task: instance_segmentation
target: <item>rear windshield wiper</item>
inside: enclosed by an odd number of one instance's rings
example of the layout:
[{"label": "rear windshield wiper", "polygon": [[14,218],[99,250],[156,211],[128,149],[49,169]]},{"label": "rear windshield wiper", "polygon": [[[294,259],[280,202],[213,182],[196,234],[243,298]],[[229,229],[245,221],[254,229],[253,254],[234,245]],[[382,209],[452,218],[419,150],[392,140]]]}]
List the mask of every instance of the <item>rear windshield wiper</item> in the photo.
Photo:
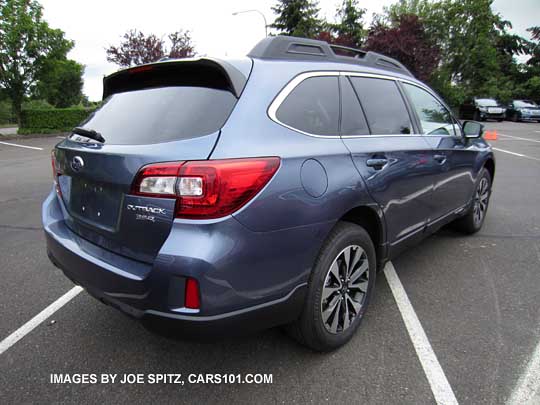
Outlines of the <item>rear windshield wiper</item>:
[{"label": "rear windshield wiper", "polygon": [[73,127],[72,133],[84,136],[86,137],[97,141],[103,143],[105,142],[105,140],[101,134],[94,130],[90,130],[79,127],[75,127],[74,129]]}]

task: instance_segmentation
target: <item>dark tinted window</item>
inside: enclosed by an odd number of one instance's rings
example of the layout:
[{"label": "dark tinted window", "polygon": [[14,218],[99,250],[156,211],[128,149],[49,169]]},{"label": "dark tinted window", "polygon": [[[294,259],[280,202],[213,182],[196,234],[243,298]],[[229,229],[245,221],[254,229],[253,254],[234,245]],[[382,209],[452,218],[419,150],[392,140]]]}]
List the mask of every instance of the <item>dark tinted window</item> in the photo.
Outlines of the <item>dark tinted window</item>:
[{"label": "dark tinted window", "polygon": [[404,83],[404,87],[413,105],[420,120],[423,134],[434,135],[451,135],[456,136],[458,133],[453,119],[449,111],[434,97],[426,91],[416,86]]},{"label": "dark tinted window", "polygon": [[339,117],[339,99],[338,78],[331,76],[309,78],[303,81],[287,96],[278,109],[276,115],[281,122],[294,128],[311,134],[324,135],[339,135],[338,125]]},{"label": "dark tinted window", "polygon": [[412,132],[412,127],[409,115],[401,95],[395,82],[391,80],[357,77],[351,77],[351,80],[366,114],[371,133],[376,135],[385,134],[407,134]]},{"label": "dark tinted window", "polygon": [[341,82],[342,109],[341,130],[341,135],[365,135],[369,134],[369,129],[361,107],[357,97],[348,79],[344,78]]},{"label": "dark tinted window", "polygon": [[105,138],[107,144],[147,144],[164,142],[206,135],[216,131],[222,127],[232,110],[236,102],[236,98],[228,91],[199,87],[161,87],[114,94],[105,101],[102,107],[92,115],[83,127],[97,131]]}]

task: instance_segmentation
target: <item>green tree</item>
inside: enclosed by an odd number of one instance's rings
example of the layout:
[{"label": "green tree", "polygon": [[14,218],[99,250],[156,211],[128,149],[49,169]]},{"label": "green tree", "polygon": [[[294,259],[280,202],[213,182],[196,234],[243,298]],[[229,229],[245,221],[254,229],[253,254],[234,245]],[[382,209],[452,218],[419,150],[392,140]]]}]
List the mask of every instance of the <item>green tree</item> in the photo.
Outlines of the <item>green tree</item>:
[{"label": "green tree", "polygon": [[522,84],[518,85],[516,92],[516,98],[520,98],[533,100],[540,104],[540,75],[538,75],[530,78]]},{"label": "green tree", "polygon": [[[507,33],[508,22],[503,21],[500,15],[493,12],[491,7],[493,0],[439,0],[435,1],[419,0],[400,0],[399,2],[386,9],[386,19],[391,23],[398,21],[400,14],[417,14],[423,23],[429,37],[433,39],[441,51],[441,61],[439,69],[434,73],[431,84],[435,84],[438,91],[458,105],[466,95],[491,95],[501,90],[497,83],[501,84],[501,77],[506,86],[512,85],[501,66],[508,67],[508,63],[512,60],[515,50],[511,48],[520,46],[516,39]],[[511,55],[508,60],[509,48]]]},{"label": "green tree", "polygon": [[531,33],[531,41],[529,41],[529,53],[532,57],[527,61],[527,65],[540,68],[540,26],[535,26],[527,29],[527,31]]},{"label": "green tree", "polygon": [[4,88],[11,100],[13,112],[18,122],[20,122],[21,105],[25,96],[36,81],[45,61],[56,55],[64,57],[73,46],[73,42],[65,39],[62,30],[51,29],[42,18],[42,6],[35,0],[0,0],[0,61],[0,85]]},{"label": "green tree", "polygon": [[527,31],[531,33],[531,39],[528,43],[528,50],[527,54],[531,56],[521,67],[521,76],[516,87],[515,97],[534,100],[540,103],[540,26],[527,28]]},{"label": "green tree", "polygon": [[84,72],[84,66],[72,60],[66,59],[52,59],[45,62],[43,67],[38,76],[38,80],[32,92],[34,98],[46,100],[49,103],[58,108],[65,108],[77,104],[81,101],[83,96],[82,92],[83,82],[82,76]]},{"label": "green tree", "polygon": [[270,27],[277,29],[279,34],[284,35],[296,36],[300,37],[313,38],[321,31],[322,23],[318,16],[319,10],[317,1],[309,0],[279,0],[272,10],[278,15],[274,22]]},{"label": "green tree", "polygon": [[349,39],[354,47],[361,47],[366,37],[366,31],[364,27],[363,18],[367,9],[360,8],[358,4],[358,0],[344,0],[337,11],[336,18],[337,16],[337,23],[331,25],[332,31],[336,33],[338,37]]}]

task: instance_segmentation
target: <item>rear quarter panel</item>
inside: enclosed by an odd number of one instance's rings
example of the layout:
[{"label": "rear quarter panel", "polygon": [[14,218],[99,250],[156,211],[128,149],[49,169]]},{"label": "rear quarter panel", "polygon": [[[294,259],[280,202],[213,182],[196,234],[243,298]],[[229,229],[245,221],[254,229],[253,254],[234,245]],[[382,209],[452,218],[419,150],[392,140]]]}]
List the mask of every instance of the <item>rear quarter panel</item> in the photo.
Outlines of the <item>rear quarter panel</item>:
[{"label": "rear quarter panel", "polygon": [[[249,204],[233,216],[252,231],[265,232],[308,225],[328,223],[322,230],[322,239],[339,218],[355,206],[373,203],[366,191],[365,185],[354,166],[349,151],[339,137],[331,138],[321,138],[309,136],[287,128],[273,121],[268,117],[267,109],[281,89],[296,75],[305,71],[293,63],[281,62],[262,62],[255,60],[253,71],[241,97],[222,132],[211,159],[219,159],[240,157],[277,156],[281,158],[281,165],[275,176],[263,191]],[[314,197],[307,192],[302,183],[301,174],[302,166],[307,159],[315,159],[323,166],[327,180],[326,191],[320,196]],[[336,70],[334,65],[331,70]]]}]

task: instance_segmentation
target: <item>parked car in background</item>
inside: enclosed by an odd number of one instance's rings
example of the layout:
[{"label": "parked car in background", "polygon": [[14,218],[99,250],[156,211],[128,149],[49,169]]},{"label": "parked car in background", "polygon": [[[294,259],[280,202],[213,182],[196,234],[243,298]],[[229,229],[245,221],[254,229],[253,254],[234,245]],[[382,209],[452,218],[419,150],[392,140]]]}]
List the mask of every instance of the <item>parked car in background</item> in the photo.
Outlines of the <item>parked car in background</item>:
[{"label": "parked car in background", "polygon": [[460,107],[459,114],[461,119],[471,119],[477,121],[484,121],[488,119],[493,119],[499,121],[499,122],[504,120],[506,112],[506,108],[496,100],[492,98],[472,98],[465,101]]},{"label": "parked car in background", "polygon": [[506,118],[515,122],[520,121],[536,121],[540,122],[540,106],[531,100],[512,100],[509,104],[506,113]]},{"label": "parked car in background", "polygon": [[91,295],[159,330],[175,330],[196,337],[214,337],[285,325],[295,339],[316,350],[332,350],[346,343],[358,328],[374,291],[376,271],[406,248],[451,222],[468,235],[481,229],[487,212],[495,170],[494,152],[481,136],[483,125],[473,121],[459,122],[438,95],[417,79],[400,63],[377,53],[352,50],[357,57],[337,56],[334,46],[321,41],[279,36],[264,39],[243,59],[227,60],[204,58],[163,61],[119,71],[104,79],[104,104],[52,150],[54,185],[42,208],[49,258],[72,280],[86,289]]}]

